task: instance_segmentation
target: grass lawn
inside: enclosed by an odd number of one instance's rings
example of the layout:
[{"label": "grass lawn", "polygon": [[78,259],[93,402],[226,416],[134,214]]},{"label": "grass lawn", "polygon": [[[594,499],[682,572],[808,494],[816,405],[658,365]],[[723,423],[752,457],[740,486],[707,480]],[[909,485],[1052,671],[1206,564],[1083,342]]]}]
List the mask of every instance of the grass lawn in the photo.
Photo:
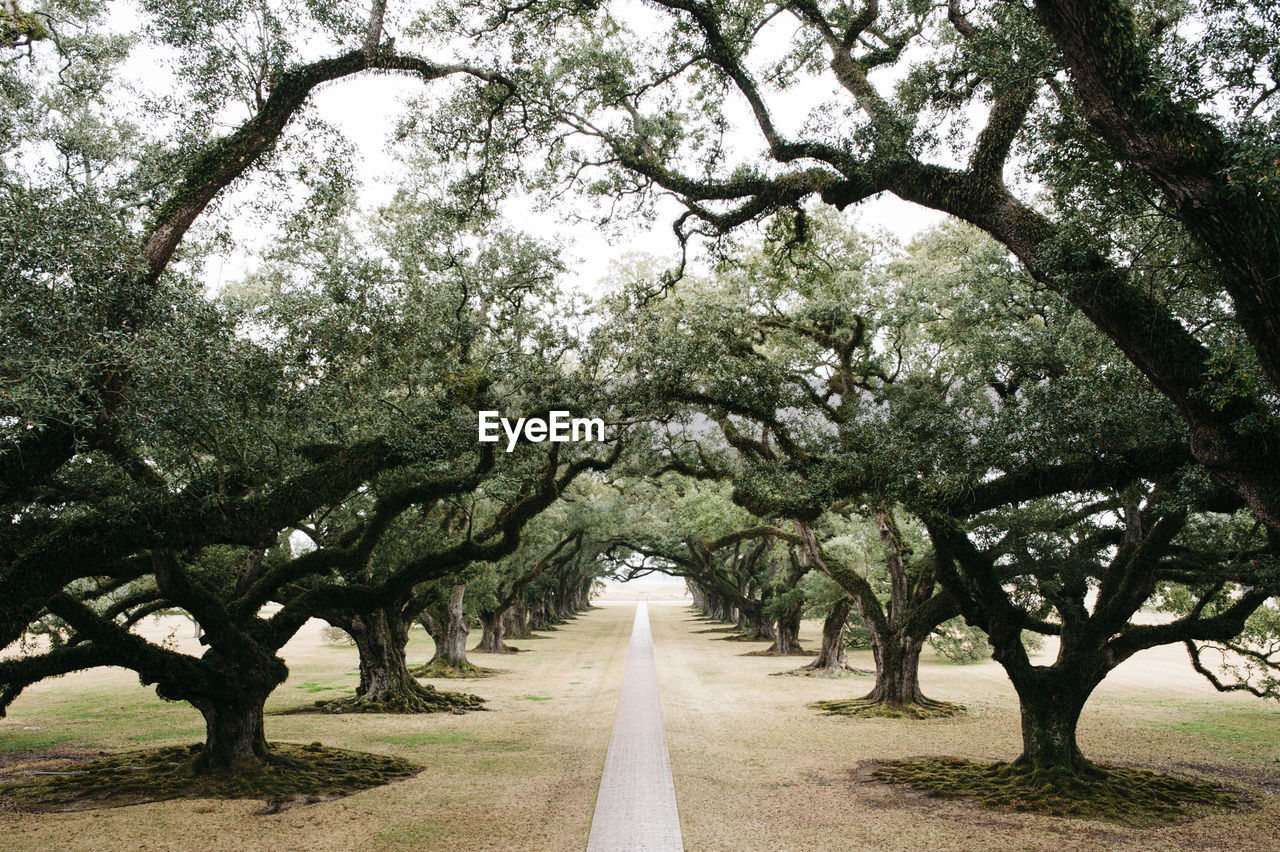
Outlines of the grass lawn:
[{"label": "grass lawn", "polygon": [[[806,705],[818,700],[855,697],[869,690],[870,678],[817,679],[768,676],[806,660],[743,655],[764,645],[726,641],[681,605],[654,602],[649,611],[683,833],[687,850],[1003,849],[1273,849],[1280,826],[1280,711],[1253,698],[1219,695],[1196,677],[1177,648],[1148,652],[1126,663],[1098,690],[1081,720],[1081,746],[1096,761],[1200,774],[1252,790],[1258,805],[1245,812],[1205,816],[1155,828],[987,810],[964,801],[942,800],[868,780],[866,761],[932,755],[991,761],[1015,757],[1019,748],[1017,708],[1011,687],[995,663],[958,666],[926,656],[921,679],[927,696],[967,705],[967,716],[923,721],[824,717]],[[393,849],[571,850],[584,849],[619,690],[634,609],[613,601],[536,640],[515,643],[529,652],[499,658],[476,654],[474,661],[503,671],[483,680],[435,681],[436,686],[480,693],[492,711],[455,716],[270,715],[268,739],[390,754],[427,767],[410,780],[270,815],[261,801],[190,800],[57,814],[21,814],[0,808],[0,847],[6,850],[89,849]],[[0,774],[118,750],[195,742],[203,736],[200,717],[186,705],[163,702],[125,670],[98,670],[47,682],[30,689],[0,722]],[[348,694],[356,682],[354,648],[325,644],[318,624],[310,624],[284,651],[292,676],[271,698],[269,713]],[[189,624],[173,618],[153,626],[194,652]],[[431,641],[415,630],[410,663],[428,659]],[[806,622],[801,641],[816,646],[819,625]],[[870,669],[869,654],[854,654],[851,664]]]}]

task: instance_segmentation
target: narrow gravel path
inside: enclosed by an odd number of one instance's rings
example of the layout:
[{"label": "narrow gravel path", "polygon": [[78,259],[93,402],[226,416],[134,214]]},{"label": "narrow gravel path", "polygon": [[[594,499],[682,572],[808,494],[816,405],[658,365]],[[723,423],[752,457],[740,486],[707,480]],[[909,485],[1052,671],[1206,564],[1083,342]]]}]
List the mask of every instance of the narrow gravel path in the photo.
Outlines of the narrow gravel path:
[{"label": "narrow gravel path", "polygon": [[623,681],[587,848],[588,852],[626,852],[633,849],[651,852],[681,852],[683,846],[665,730],[663,720],[646,602],[638,602]]}]

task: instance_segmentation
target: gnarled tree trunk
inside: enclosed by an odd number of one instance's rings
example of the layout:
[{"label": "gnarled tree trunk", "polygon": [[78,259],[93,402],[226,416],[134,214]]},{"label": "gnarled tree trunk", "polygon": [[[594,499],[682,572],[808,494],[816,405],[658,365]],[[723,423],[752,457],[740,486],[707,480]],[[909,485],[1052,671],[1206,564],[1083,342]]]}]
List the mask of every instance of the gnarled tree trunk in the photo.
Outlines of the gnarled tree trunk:
[{"label": "gnarled tree trunk", "polygon": [[529,627],[528,608],[522,601],[518,601],[515,605],[508,610],[506,616],[508,620],[504,628],[506,637],[514,639],[528,639],[537,638]]},{"label": "gnarled tree trunk", "polygon": [[852,600],[846,597],[837,602],[824,620],[821,648],[815,660],[793,673],[830,677],[859,672],[847,663],[847,648],[844,640],[845,626],[853,605]]},{"label": "gnarled tree trunk", "polygon": [[473,677],[490,675],[496,672],[475,665],[468,660],[466,644],[470,629],[464,610],[466,584],[459,584],[451,587],[449,599],[441,612],[439,608],[435,613],[425,612],[418,618],[434,639],[436,651],[429,663],[412,671],[419,677]]},{"label": "gnarled tree trunk", "polygon": [[251,771],[269,757],[264,731],[263,708],[271,689],[242,685],[219,694],[212,694],[189,700],[203,715],[206,726],[206,742],[192,766],[197,773],[230,773]]},{"label": "gnarled tree trunk", "polygon": [[480,613],[480,620],[483,630],[481,642],[472,650],[476,652],[499,654],[515,653],[518,649],[505,645],[506,626],[510,623],[513,606],[504,610],[484,612]]},{"label": "gnarled tree trunk", "polygon": [[419,684],[408,668],[406,657],[408,624],[395,607],[335,620],[341,628],[350,633],[355,641],[360,656],[360,683],[356,695],[350,698],[320,703],[320,708],[327,712],[359,712],[426,713],[446,711],[457,712],[480,708],[484,700],[475,695],[440,691],[431,686]]},{"label": "gnarled tree trunk", "polygon": [[924,640],[896,631],[884,636],[872,628],[871,632],[873,653],[876,661],[876,682],[874,688],[863,700],[870,702],[881,702],[894,706],[913,705],[928,705],[933,703],[921,693],[919,686],[919,662]]},{"label": "gnarled tree trunk", "polygon": [[271,692],[287,678],[288,671],[283,661],[274,655],[253,654],[235,660],[211,647],[200,660],[213,668],[211,675],[199,683],[158,681],[156,687],[158,696],[170,700],[186,700],[198,709],[206,723],[206,742],[192,764],[192,770],[198,774],[214,774],[251,772],[271,757],[264,734],[264,704]]}]

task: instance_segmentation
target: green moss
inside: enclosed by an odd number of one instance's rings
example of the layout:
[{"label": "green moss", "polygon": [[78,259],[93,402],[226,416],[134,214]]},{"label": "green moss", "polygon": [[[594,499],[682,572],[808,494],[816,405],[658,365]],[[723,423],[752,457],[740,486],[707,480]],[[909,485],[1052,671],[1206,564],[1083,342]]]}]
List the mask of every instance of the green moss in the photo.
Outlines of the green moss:
[{"label": "green moss", "polygon": [[320,684],[313,682],[306,682],[295,686],[294,688],[310,693],[314,693],[339,689],[341,687]]},{"label": "green moss", "polygon": [[501,671],[474,665],[469,662],[462,666],[453,666],[440,661],[434,663],[421,665],[411,669],[410,673],[419,678],[454,678],[461,679],[490,677],[501,673]]},{"label": "green moss", "polygon": [[901,704],[861,699],[850,700],[827,700],[815,702],[809,705],[813,709],[823,710],[823,715],[838,715],[865,718],[907,718],[916,719],[953,717],[963,715],[967,712],[965,706],[947,702],[933,701],[923,704]]},{"label": "green moss", "polygon": [[307,746],[274,742],[268,759],[250,769],[232,773],[193,775],[192,764],[202,747],[198,744],[121,753],[90,762],[63,766],[57,775],[31,775],[0,785],[0,799],[8,799],[17,809],[37,811],[81,810],[183,798],[263,798],[279,807],[343,795],[413,776],[423,768],[389,756],[322,747],[318,742]]},{"label": "green moss", "polygon": [[14,9],[11,14],[0,17],[0,41],[7,46],[19,46],[50,38],[50,34],[48,30],[35,14]]},{"label": "green moss", "polygon": [[470,711],[485,710],[485,699],[470,693],[440,691],[429,685],[421,686],[415,684],[413,688],[407,688],[386,696],[383,700],[368,700],[357,697],[347,698],[331,701],[318,701],[315,705],[315,711],[329,713],[364,713],[423,714],[445,712],[460,714]]},{"label": "green moss", "polygon": [[1065,769],[1039,769],[1015,763],[982,763],[952,758],[924,758],[879,762],[871,774],[874,779],[899,784],[940,797],[970,799],[991,808],[1066,816],[1101,818],[1140,826],[1185,817],[1189,811],[1237,808],[1242,804],[1242,794],[1215,783],[1132,768],[1097,765],[1075,773]]},{"label": "green moss", "polygon": [[524,700],[538,702],[543,702],[552,700],[552,697],[546,696],[523,695],[521,696],[516,696],[517,700]]}]

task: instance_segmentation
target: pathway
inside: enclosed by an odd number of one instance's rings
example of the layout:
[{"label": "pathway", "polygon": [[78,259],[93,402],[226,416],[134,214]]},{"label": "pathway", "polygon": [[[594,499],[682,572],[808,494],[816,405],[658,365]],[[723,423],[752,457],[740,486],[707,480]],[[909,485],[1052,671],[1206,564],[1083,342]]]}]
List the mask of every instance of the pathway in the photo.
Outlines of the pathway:
[{"label": "pathway", "polygon": [[637,603],[635,620],[619,700],[586,852],[681,852],[683,846],[665,730],[663,720],[646,602]]}]

